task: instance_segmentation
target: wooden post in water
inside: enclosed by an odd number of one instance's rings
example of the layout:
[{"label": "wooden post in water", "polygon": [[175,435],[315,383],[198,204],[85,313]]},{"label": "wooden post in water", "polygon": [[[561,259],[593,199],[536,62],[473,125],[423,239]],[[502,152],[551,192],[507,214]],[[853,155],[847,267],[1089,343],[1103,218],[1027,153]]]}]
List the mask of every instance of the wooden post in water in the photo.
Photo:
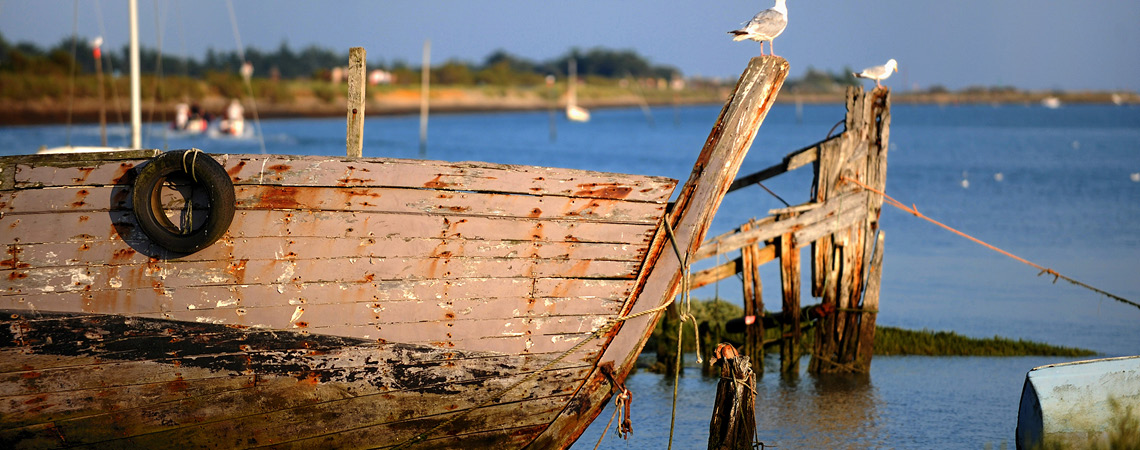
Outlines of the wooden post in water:
[{"label": "wooden post in water", "polygon": [[800,300],[800,265],[799,250],[796,245],[793,233],[786,233],[779,238],[781,283],[783,296],[782,311],[783,322],[780,327],[782,332],[780,341],[781,357],[781,372],[786,373],[799,373],[799,366],[801,333]]},{"label": "wooden post in water", "polygon": [[347,157],[362,157],[362,139],[365,110],[366,70],[366,50],[362,47],[352,47],[349,52],[348,79],[347,114]]},{"label": "wooden post in water", "polygon": [[[878,311],[878,284],[882,254],[881,235],[875,238],[882,200],[878,195],[868,195],[860,206],[865,213],[833,230],[813,245],[813,293],[821,293],[823,305],[835,313],[820,319],[809,370],[815,373],[850,372],[866,372],[869,368],[873,343],[875,315]],[[880,190],[885,187],[886,161],[889,144],[890,105],[888,89],[878,89],[866,94],[861,88],[849,88],[847,94],[846,129],[839,138],[821,144],[816,176],[817,192],[815,202],[820,203],[859,191],[860,187],[844,179],[854,179]]]},{"label": "wooden post in water", "polygon": [[716,348],[714,357],[721,363],[720,376],[712,417],[710,423],[708,450],[749,450],[753,448],[756,427],[755,406],[755,377],[749,357],[736,355],[735,349],[729,344],[722,344]]},{"label": "wooden post in water", "polygon": [[[764,328],[763,324],[764,308],[762,297],[762,284],[758,269],[762,262],[759,255],[760,249],[760,244],[752,244],[741,249],[742,256],[743,296],[745,320],[745,328],[744,353],[753,361],[758,361],[759,371],[763,372],[764,350]],[[755,225],[754,220],[740,226],[740,232],[751,230]]]}]

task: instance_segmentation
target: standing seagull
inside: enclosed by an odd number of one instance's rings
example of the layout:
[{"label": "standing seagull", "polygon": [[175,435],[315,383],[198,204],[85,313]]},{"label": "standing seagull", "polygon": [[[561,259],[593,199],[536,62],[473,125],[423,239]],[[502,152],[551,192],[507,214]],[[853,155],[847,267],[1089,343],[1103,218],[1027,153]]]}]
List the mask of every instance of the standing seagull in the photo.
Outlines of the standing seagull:
[{"label": "standing seagull", "polygon": [[773,44],[774,39],[783,32],[787,24],[787,13],[786,0],[775,0],[775,6],[757,14],[742,28],[727,33],[734,35],[733,40],[738,41],[749,39],[760,42],[761,48],[761,55],[763,55],[763,42],[768,40],[771,55],[775,56]]},{"label": "standing seagull", "polygon": [[863,70],[862,72],[852,74],[856,77],[861,78],[866,78],[875,80],[877,87],[882,87],[880,81],[889,78],[893,72],[898,72],[896,59],[890,59],[885,65],[869,67]]}]

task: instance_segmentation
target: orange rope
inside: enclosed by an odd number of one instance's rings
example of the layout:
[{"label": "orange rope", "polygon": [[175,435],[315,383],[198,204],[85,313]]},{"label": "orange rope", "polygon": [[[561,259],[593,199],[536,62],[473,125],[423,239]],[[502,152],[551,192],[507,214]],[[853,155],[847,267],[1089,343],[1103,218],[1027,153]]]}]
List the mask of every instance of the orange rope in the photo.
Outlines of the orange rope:
[{"label": "orange rope", "polygon": [[1043,274],[1048,274],[1054,277],[1054,284],[1060,278],[1073,284],[1093,291],[1120,302],[1140,308],[1140,304],[1094,287],[1061,274],[1051,269],[1039,265],[994,246],[942,223],[925,215],[918,211],[915,205],[907,206],[886,194],[882,191],[869,186],[855,179],[847,177],[841,177],[840,182],[850,182],[858,185],[864,189],[873,192],[882,196],[885,202],[897,208],[923,219],[990,249],[1025,264],[1040,270],[1039,276]]}]

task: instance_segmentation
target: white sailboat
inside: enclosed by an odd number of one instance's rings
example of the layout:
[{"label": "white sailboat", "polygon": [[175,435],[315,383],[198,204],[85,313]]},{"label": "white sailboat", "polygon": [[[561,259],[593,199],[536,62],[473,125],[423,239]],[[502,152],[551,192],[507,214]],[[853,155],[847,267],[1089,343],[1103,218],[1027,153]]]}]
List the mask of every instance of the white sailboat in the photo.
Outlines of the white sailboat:
[{"label": "white sailboat", "polygon": [[569,64],[568,101],[567,99],[566,114],[568,119],[577,122],[587,122],[590,118],[590,112],[586,109],[577,105],[576,90],[577,81],[576,68],[576,59],[570,59]]}]

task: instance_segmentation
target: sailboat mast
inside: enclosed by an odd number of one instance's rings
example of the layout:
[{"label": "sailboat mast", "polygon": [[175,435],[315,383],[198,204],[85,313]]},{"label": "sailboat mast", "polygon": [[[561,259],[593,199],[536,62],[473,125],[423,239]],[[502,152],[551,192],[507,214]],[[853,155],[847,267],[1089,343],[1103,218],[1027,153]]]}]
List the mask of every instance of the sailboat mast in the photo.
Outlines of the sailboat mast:
[{"label": "sailboat mast", "polygon": [[569,61],[569,66],[568,70],[569,74],[568,85],[568,108],[575,106],[577,105],[576,96],[576,86],[577,82],[576,69],[576,60],[572,58]]},{"label": "sailboat mast", "polygon": [[141,148],[141,107],[140,62],[138,40],[138,19],[137,0],[128,0],[129,22],[129,54],[130,76],[130,100],[131,122],[131,148]]}]

